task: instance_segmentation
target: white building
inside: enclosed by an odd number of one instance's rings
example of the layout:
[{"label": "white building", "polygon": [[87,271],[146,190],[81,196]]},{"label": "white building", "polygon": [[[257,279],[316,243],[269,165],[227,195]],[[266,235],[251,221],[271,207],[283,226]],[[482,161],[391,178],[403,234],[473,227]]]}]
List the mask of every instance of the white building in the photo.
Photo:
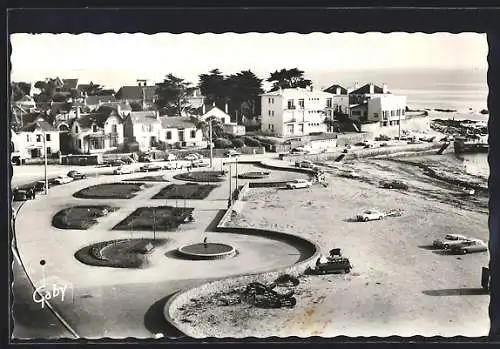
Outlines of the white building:
[{"label": "white building", "polygon": [[261,131],[281,137],[299,136],[306,135],[313,133],[327,132],[327,125],[324,123],[328,113],[332,113],[333,109],[333,94],[322,91],[315,91],[312,87],[305,89],[298,88],[278,90],[273,92],[266,93],[261,95]]},{"label": "white building", "polygon": [[207,111],[205,111],[206,107],[203,103],[203,114],[199,119],[203,121],[205,121],[208,119],[214,118],[218,120],[223,124],[232,124],[230,115],[228,113],[228,108],[227,103],[225,108],[226,110],[225,112],[220,109],[214,105]]},{"label": "white building", "polygon": [[328,109],[327,112],[327,117],[332,118],[336,115],[333,114],[340,114],[349,115],[350,111],[349,106],[350,106],[349,97],[349,91],[345,88],[335,83],[323,91],[332,94],[332,100],[330,103],[327,99],[327,106],[331,106],[332,110]]},{"label": "white building", "polygon": [[390,94],[386,94],[368,100],[368,107],[367,122],[380,122],[380,126],[390,126],[399,124],[400,120],[405,119],[405,113],[407,100],[406,96],[398,96]]},{"label": "white building", "polygon": [[207,142],[203,140],[203,133],[201,129],[197,129],[195,124],[187,117],[160,117],[161,125],[159,140],[171,146],[176,145],[180,147],[206,147]]},{"label": "white building", "polygon": [[[53,155],[59,152],[60,148],[59,132],[51,125],[41,117],[32,122],[22,127],[19,132],[17,137],[13,140],[15,151],[19,151],[23,158],[36,158],[43,157],[45,153],[45,147],[46,145],[47,152],[47,156]],[[45,139],[45,145],[44,144],[44,137]]]}]

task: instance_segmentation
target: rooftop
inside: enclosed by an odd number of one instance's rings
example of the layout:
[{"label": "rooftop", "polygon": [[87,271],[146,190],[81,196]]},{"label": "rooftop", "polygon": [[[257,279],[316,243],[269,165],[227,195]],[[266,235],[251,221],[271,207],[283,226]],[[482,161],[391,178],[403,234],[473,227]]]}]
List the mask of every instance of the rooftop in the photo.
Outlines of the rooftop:
[{"label": "rooftop", "polygon": [[143,91],[145,96],[146,100],[152,100],[156,93],[157,86],[122,86],[116,94],[116,99],[127,100],[143,100]]},{"label": "rooftop", "polygon": [[[370,85],[372,84],[366,84],[361,87],[349,93],[352,94],[370,94]],[[375,85],[373,85],[374,89],[374,94],[382,94],[383,92],[383,88],[379,86]],[[385,93],[389,93],[388,91]]]},{"label": "rooftop", "polygon": [[335,94],[337,94],[337,89],[340,89],[340,94],[343,95],[347,95],[348,93],[347,89],[337,84],[333,84],[335,85],[332,85],[323,91],[325,92]]},{"label": "rooftop", "polygon": [[162,128],[192,128],[196,127],[189,117],[181,117],[177,116],[173,117],[168,116],[160,117]]},{"label": "rooftop", "polygon": [[260,95],[261,96],[282,96],[291,98],[310,97],[322,97],[327,98],[332,96],[332,93],[325,92],[320,90],[314,90],[299,88],[292,88],[288,89],[277,90],[272,92],[268,92]]},{"label": "rooftop", "polygon": [[34,132],[35,130],[40,129],[43,131],[48,132],[52,132],[57,130],[45,120],[41,118],[37,118],[35,121],[28,124],[24,126],[19,130],[22,132]]}]

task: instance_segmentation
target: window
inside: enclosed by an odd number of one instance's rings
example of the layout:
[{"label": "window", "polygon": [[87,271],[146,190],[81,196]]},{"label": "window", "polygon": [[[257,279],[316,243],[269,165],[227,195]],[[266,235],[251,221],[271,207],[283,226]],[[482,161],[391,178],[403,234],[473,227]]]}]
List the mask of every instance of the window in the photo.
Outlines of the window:
[{"label": "window", "polygon": [[373,116],[375,119],[378,119],[378,113],[374,113]]},{"label": "window", "polygon": [[41,135],[36,135],[36,142],[41,142],[42,140],[42,139]]},{"label": "window", "polygon": [[92,132],[97,132],[97,125],[93,124],[95,125],[92,125]]},{"label": "window", "polygon": [[82,141],[80,138],[77,142],[78,148],[82,149],[80,148],[82,148]]},{"label": "window", "polygon": [[116,147],[117,145],[117,138],[116,136],[112,136],[110,139],[110,147]]},{"label": "window", "polygon": [[76,124],[75,129],[75,133],[79,133],[79,128]]},{"label": "window", "polygon": [[191,133],[191,138],[196,138],[196,130],[191,130],[190,135]]},{"label": "window", "polygon": [[27,133],[26,138],[27,142],[31,141],[30,140],[30,135],[28,134]]},{"label": "window", "polygon": [[51,148],[52,147],[47,147],[46,149],[47,155],[51,154],[52,153]]},{"label": "window", "polygon": [[46,141],[51,141],[51,135],[50,134],[46,134]]},{"label": "window", "polygon": [[112,127],[112,131],[113,133],[117,133],[117,126],[118,125],[114,124],[110,127]]},{"label": "window", "polygon": [[271,130],[271,124],[268,124],[268,129]]},{"label": "window", "polygon": [[299,99],[298,102],[298,104],[300,108],[304,108],[304,99]]},{"label": "window", "polygon": [[294,102],[294,101],[295,100],[291,99],[287,101],[287,105],[288,109],[295,109]]},{"label": "window", "polygon": [[271,110],[268,110],[268,116],[271,116]]},{"label": "window", "polygon": [[332,98],[327,98],[326,101],[326,106],[327,108],[331,108],[332,106]]},{"label": "window", "polygon": [[166,134],[166,139],[171,140],[172,138],[172,133],[171,131],[167,131]]},{"label": "window", "polygon": [[275,114],[274,111],[271,111],[272,116],[276,115]]},{"label": "window", "polygon": [[304,131],[304,124],[299,124],[299,130],[302,134]]},{"label": "window", "polygon": [[150,123],[148,126],[148,132],[152,132],[153,128],[152,130],[152,126]]}]

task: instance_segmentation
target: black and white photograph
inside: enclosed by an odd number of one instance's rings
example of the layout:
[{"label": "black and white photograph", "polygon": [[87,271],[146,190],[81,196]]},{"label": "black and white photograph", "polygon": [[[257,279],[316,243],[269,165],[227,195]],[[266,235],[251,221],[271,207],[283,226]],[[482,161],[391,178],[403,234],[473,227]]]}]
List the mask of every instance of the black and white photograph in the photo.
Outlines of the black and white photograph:
[{"label": "black and white photograph", "polygon": [[73,33],[11,33],[9,116],[7,120],[10,136],[13,278],[12,339],[125,339],[294,337],[487,336],[489,329],[489,208],[487,37],[484,33],[339,32],[335,33],[156,33]]}]

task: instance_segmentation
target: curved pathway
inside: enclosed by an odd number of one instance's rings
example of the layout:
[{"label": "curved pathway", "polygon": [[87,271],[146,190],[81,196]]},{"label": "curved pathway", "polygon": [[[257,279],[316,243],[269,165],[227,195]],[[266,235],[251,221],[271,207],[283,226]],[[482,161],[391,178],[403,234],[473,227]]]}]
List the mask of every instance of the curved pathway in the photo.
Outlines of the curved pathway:
[{"label": "curved pathway", "polygon": [[[154,306],[167,295],[207,280],[237,275],[260,272],[293,265],[303,257],[298,249],[283,241],[250,235],[210,232],[215,221],[219,220],[222,212],[227,208],[228,181],[223,182],[219,187],[213,190],[205,200],[159,200],[150,198],[169,183],[147,182],[152,186],[141,191],[133,199],[81,199],[72,197],[73,193],[91,185],[116,182],[124,179],[142,177],[143,173],[119,176],[102,176],[51,188],[48,196],[41,195],[35,200],[26,202],[16,220],[17,240],[20,257],[34,286],[53,276],[69,285],[65,300],[58,299],[50,300],[53,306],[82,338],[112,337],[117,338],[132,336],[140,338],[152,337],[154,332],[168,326],[154,314],[156,310],[163,312],[160,306]],[[73,255],[79,249],[94,242],[123,238],[151,238],[154,233],[141,231],[110,231],[112,227],[121,221],[138,207],[164,205],[194,207],[195,222],[181,225],[176,232],[157,232],[158,237],[170,239],[169,243],[152,254],[150,268],[135,270],[88,266],[77,261]],[[75,205],[84,205],[105,204],[121,208],[108,216],[98,219],[99,223],[88,230],[61,230],[51,226],[52,216],[61,209]],[[187,261],[174,258],[170,253],[182,244],[201,241],[206,235],[209,241],[228,243],[236,247],[239,253],[235,258],[215,261]],[[39,262],[43,259],[47,264],[42,268]],[[183,183],[172,179],[173,183]]]}]

